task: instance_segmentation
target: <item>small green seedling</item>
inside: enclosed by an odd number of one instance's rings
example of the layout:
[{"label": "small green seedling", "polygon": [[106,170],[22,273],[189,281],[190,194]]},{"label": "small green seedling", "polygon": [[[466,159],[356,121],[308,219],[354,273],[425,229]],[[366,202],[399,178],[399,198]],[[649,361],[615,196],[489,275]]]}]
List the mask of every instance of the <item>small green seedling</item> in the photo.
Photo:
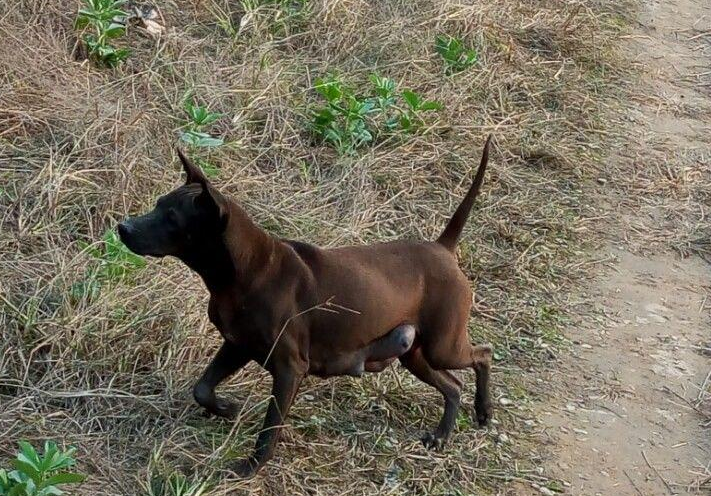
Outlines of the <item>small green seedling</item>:
[{"label": "small green seedling", "polygon": [[208,148],[218,147],[224,144],[224,139],[214,137],[205,131],[205,128],[213,123],[223,116],[223,114],[210,112],[207,107],[195,104],[194,100],[189,98],[184,101],[183,107],[189,119],[181,132],[181,140],[193,147]]},{"label": "small green seedling", "polygon": [[386,115],[385,120],[385,130],[392,131],[397,128],[399,120],[398,116],[390,114],[391,109],[396,105],[397,97],[395,93],[396,87],[395,83],[392,79],[381,77],[376,74],[372,74],[369,79],[373,85],[376,95],[375,99],[377,103],[378,110]]},{"label": "small green seedling", "polygon": [[370,79],[376,94],[378,108],[382,111],[386,111],[396,103],[396,97],[395,93],[396,87],[395,83],[392,79],[379,76],[376,74],[371,74]]},{"label": "small green seedling", "polygon": [[445,64],[445,72],[449,75],[462,71],[474,65],[479,57],[475,49],[465,49],[461,39],[446,35],[441,35],[436,37],[435,49],[443,59]]},{"label": "small green seedling", "polygon": [[47,441],[44,445],[44,452],[41,456],[30,443],[23,441],[19,441],[20,451],[17,456],[12,462],[15,470],[9,471],[0,468],[0,496],[46,496],[63,494],[58,485],[81,483],[85,480],[85,476],[80,474],[66,471],[77,463],[74,458],[75,449],[71,448],[65,451],[60,451],[55,442]]},{"label": "small green seedling", "polygon": [[422,112],[440,110],[444,107],[440,102],[434,101],[423,101],[420,95],[410,90],[403,90],[402,97],[406,104],[406,108],[400,117],[400,125],[401,129],[407,132],[412,132],[418,129],[424,124],[424,120],[422,116]]},{"label": "small green seedling", "polygon": [[393,80],[373,74],[369,77],[373,88],[368,96],[360,96],[351,88],[332,76],[316,80],[315,90],[326,99],[327,104],[312,111],[312,130],[326,142],[334,146],[340,154],[349,154],[364,145],[374,142],[378,137],[394,133],[398,130],[409,133],[416,131],[424,122],[422,112],[441,109],[443,105],[434,101],[425,101],[415,92],[408,90],[398,94]]},{"label": "small green seedling", "polygon": [[85,34],[83,38],[88,48],[89,56],[99,64],[111,67],[116,67],[130,55],[130,50],[123,48],[117,48],[111,45],[110,41],[125,35],[125,28],[124,23],[128,14],[120,8],[126,0],[84,0],[86,6],[79,11],[75,24],[76,29],[84,29],[90,26],[94,32]]}]

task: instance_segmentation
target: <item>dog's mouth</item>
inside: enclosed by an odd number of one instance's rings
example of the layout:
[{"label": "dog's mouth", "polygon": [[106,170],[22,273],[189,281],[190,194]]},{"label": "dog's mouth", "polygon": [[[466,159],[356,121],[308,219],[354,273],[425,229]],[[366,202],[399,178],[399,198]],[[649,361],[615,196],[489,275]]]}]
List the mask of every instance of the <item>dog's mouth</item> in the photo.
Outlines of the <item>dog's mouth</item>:
[{"label": "dog's mouth", "polygon": [[138,239],[136,229],[130,222],[123,222],[119,224],[117,229],[120,240],[130,251],[138,255],[158,258],[164,256],[164,254],[159,253],[144,246],[142,246]]}]

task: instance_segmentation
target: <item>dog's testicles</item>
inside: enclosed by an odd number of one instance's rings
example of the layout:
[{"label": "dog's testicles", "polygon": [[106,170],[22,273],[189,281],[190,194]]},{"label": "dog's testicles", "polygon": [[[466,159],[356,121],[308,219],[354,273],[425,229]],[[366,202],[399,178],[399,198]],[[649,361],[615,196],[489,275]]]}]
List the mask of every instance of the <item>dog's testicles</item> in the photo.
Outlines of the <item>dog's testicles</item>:
[{"label": "dog's testicles", "polygon": [[326,377],[340,375],[360,376],[365,372],[381,372],[396,359],[409,351],[415,340],[416,330],[414,326],[409,324],[404,324],[397,327],[384,336],[370,343],[363,348],[351,353],[341,353],[332,358],[328,362],[323,364],[313,373]]}]

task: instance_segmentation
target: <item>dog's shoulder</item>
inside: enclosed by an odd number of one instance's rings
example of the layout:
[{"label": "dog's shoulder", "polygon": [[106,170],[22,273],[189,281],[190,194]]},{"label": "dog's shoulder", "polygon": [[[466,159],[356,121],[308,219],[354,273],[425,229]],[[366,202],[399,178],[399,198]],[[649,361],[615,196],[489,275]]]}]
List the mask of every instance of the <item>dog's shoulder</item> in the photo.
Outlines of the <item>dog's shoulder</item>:
[{"label": "dog's shoulder", "polygon": [[316,260],[320,252],[320,248],[314,245],[307,243],[290,239],[282,238],[281,241],[286,245],[294,250],[299,257],[307,263],[307,264]]}]

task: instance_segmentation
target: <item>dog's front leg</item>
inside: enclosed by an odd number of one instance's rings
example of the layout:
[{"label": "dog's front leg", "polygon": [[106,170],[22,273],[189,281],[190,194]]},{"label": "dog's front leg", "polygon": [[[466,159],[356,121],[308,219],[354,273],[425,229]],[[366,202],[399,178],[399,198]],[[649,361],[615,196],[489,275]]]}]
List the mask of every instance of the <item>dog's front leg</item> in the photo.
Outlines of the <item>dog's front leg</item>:
[{"label": "dog's front leg", "polygon": [[228,418],[233,417],[236,412],[236,406],[232,403],[217,397],[215,393],[215,387],[247,364],[250,359],[243,351],[245,350],[225,341],[195,386],[193,392],[196,402],[215,415]]},{"label": "dog's front leg", "polygon": [[307,371],[307,367],[296,363],[275,366],[272,372],[273,381],[272,394],[262,429],[257,439],[254,454],[249,458],[239,462],[236,471],[241,477],[249,477],[254,474],[272,457],[279,433],[301,382]]}]

